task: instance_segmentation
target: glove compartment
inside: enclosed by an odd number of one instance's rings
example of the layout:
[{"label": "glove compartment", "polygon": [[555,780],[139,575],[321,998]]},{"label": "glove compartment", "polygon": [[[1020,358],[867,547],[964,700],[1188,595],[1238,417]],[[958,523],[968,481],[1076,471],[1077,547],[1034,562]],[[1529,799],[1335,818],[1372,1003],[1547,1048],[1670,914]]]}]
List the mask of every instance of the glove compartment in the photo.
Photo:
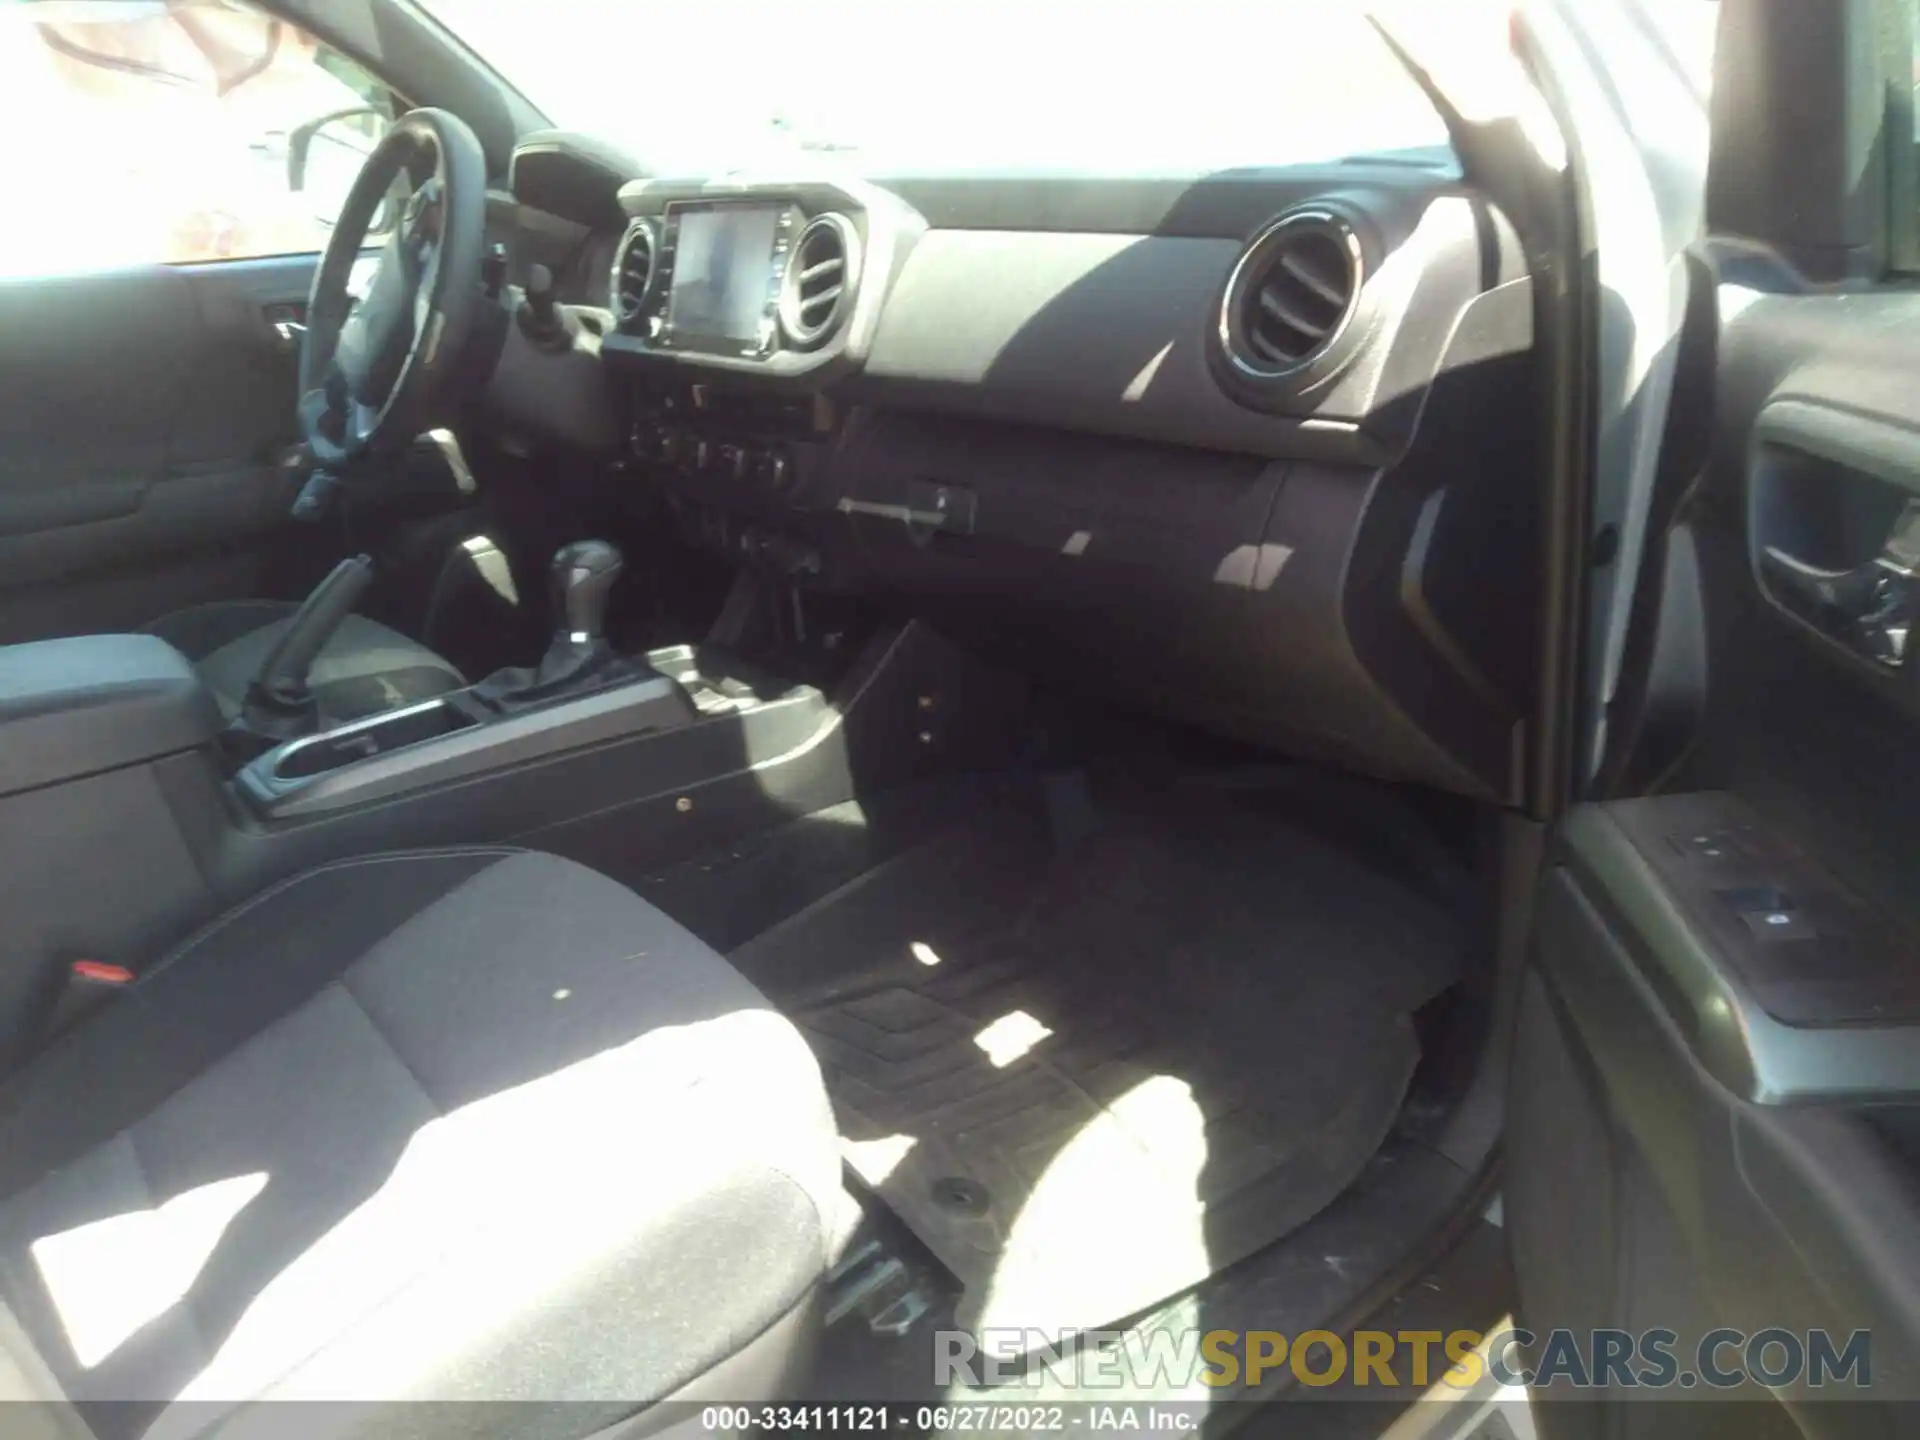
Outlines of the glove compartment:
[{"label": "glove compartment", "polygon": [[1250,593],[1261,566],[1261,539],[1286,467],[1259,457],[897,412],[867,412],[849,427],[832,466],[835,520],[870,589],[897,594],[954,630],[1045,651],[1035,657],[1063,679],[1080,670],[1107,684],[1116,676],[1150,687],[1216,686],[1230,676],[1245,645]]}]

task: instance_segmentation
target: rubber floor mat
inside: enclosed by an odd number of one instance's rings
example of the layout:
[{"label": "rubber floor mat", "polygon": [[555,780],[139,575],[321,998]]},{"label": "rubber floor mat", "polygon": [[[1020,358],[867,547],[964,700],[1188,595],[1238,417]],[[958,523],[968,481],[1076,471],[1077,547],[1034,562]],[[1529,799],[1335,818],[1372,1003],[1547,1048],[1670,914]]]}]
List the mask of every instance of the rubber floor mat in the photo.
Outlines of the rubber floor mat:
[{"label": "rubber floor mat", "polygon": [[1230,808],[1159,806],[1110,814],[1082,840],[1057,849],[1040,814],[1009,813],[910,850],[735,951],[732,959],[804,1028],[822,1061],[851,1166],[962,1281],[961,1325],[1055,1332],[1108,1326],[1186,1289],[1301,1226],[1353,1181],[1391,1129],[1420,1053],[1409,1014],[1455,979],[1462,937],[1445,911],[1317,837]]}]

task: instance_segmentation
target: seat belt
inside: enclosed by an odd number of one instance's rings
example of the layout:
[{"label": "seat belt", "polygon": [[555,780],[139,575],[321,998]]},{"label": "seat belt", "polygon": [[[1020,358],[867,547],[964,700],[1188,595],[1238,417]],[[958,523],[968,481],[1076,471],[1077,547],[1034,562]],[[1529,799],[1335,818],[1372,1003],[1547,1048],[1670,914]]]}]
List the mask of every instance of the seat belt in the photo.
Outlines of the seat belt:
[{"label": "seat belt", "polygon": [[70,962],[42,1028],[42,1044],[72,1028],[100,1009],[135,980],[134,973],[126,967],[99,961],[82,959]]}]

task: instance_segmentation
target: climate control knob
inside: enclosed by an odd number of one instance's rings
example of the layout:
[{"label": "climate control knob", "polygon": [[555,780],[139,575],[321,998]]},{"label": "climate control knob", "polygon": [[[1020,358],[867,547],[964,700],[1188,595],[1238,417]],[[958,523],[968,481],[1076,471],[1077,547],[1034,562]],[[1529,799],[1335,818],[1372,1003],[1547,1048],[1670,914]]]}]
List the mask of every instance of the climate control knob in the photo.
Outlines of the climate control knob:
[{"label": "climate control knob", "polygon": [[673,426],[654,418],[645,418],[635,422],[630,431],[629,442],[632,454],[642,461],[671,464],[675,461],[679,453],[682,437]]},{"label": "climate control knob", "polygon": [[758,456],[755,471],[756,478],[769,489],[777,490],[783,488],[791,477],[791,463],[787,455],[780,449],[770,447]]}]

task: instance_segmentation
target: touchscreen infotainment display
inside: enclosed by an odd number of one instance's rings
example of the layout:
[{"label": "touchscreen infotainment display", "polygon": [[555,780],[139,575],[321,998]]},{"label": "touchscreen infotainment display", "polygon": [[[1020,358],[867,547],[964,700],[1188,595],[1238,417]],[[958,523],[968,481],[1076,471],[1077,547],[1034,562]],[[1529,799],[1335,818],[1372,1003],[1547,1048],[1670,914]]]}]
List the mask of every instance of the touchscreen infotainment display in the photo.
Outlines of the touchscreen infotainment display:
[{"label": "touchscreen infotainment display", "polygon": [[667,318],[668,327],[676,336],[709,338],[755,344],[768,310],[772,258],[781,212],[778,206],[721,205],[708,208],[690,208],[680,212]]}]

